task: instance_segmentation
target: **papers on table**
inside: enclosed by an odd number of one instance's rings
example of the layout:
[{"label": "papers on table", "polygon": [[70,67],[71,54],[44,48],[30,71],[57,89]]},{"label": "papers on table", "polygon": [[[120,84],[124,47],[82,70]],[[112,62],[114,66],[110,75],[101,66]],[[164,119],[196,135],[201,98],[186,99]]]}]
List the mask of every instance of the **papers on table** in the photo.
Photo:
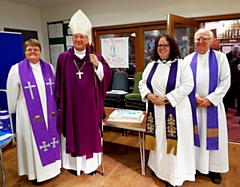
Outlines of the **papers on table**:
[{"label": "papers on table", "polygon": [[128,92],[121,90],[112,90],[105,93],[112,94],[127,94]]},{"label": "papers on table", "polygon": [[9,133],[8,133],[6,134],[5,134],[1,136],[0,137],[0,141],[4,140],[14,135]]}]

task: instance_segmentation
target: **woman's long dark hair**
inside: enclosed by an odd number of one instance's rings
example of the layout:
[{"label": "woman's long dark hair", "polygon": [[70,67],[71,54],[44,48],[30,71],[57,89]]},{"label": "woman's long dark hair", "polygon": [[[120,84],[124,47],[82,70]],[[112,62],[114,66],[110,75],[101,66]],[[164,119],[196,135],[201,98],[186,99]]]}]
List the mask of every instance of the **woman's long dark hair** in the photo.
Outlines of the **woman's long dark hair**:
[{"label": "woman's long dark hair", "polygon": [[161,61],[161,59],[157,51],[158,49],[158,43],[160,39],[160,38],[165,37],[166,39],[169,43],[170,47],[170,52],[168,61],[169,60],[174,60],[176,58],[181,58],[181,56],[179,48],[177,43],[175,39],[169,35],[165,34],[160,34],[162,35],[158,35],[155,39],[155,44],[154,49],[152,55],[152,60],[154,61],[158,61],[160,59]]}]

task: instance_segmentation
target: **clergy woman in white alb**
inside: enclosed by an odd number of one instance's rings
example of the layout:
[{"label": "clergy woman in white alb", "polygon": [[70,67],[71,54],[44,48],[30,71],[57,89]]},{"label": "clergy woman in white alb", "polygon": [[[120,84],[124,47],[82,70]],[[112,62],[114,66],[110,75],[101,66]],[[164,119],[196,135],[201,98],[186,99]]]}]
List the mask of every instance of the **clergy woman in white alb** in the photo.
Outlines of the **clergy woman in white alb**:
[{"label": "clergy woman in white alb", "polygon": [[49,63],[40,59],[41,51],[41,45],[37,39],[31,39],[25,42],[24,47],[26,59],[12,66],[8,75],[7,84],[7,94],[10,113],[16,113],[16,124],[17,146],[18,172],[19,176],[27,175],[29,180],[31,180],[35,184],[52,178],[60,174],[61,163],[60,152],[60,139],[59,134],[57,131],[57,112],[56,101],[54,96],[55,80],[53,68]]},{"label": "clergy woman in white alb", "polygon": [[197,112],[198,130],[200,138],[200,147],[196,147],[196,168],[200,173],[207,174],[209,173],[213,183],[217,184],[221,183],[221,177],[220,173],[224,173],[229,170],[228,149],[228,139],[226,115],[223,103],[223,99],[230,85],[230,68],[225,54],[211,49],[211,45],[213,41],[213,34],[211,31],[204,29],[199,29],[195,34],[195,42],[196,52],[189,55],[184,59],[186,63],[190,64],[192,69],[195,81],[195,88],[196,92],[195,94],[197,106]]},{"label": "clergy woman in white alb", "polygon": [[191,181],[195,181],[195,162],[193,128],[193,124],[191,104],[188,95],[192,90],[194,85],[192,73],[189,65],[183,62],[176,42],[170,35],[161,35],[155,38],[155,46],[152,58],[152,62],[148,64],[143,73],[142,79],[139,83],[139,87],[142,98],[142,100],[146,102],[147,115],[146,134],[146,148],[150,150],[148,165],[152,171],[152,175],[166,181],[166,187],[181,186],[185,180]]}]

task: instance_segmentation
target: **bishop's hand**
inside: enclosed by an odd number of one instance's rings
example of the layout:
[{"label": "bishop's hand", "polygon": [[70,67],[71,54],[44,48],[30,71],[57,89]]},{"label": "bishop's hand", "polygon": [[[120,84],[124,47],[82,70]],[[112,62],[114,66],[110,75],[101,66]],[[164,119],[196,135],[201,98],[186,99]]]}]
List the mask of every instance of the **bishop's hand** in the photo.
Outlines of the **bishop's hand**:
[{"label": "bishop's hand", "polygon": [[99,63],[97,56],[94,54],[90,54],[89,57],[90,55],[90,60],[92,64],[96,67],[98,67]]}]

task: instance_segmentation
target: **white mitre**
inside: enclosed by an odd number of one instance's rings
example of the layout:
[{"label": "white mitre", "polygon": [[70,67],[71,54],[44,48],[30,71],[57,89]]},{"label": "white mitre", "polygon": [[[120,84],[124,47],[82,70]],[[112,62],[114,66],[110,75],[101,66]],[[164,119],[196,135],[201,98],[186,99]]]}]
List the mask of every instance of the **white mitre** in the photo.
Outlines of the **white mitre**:
[{"label": "white mitre", "polygon": [[71,18],[69,23],[69,27],[73,35],[78,33],[83,34],[88,36],[89,42],[90,44],[92,41],[92,35],[91,31],[92,29],[92,25],[90,21],[86,15],[79,9]]}]

